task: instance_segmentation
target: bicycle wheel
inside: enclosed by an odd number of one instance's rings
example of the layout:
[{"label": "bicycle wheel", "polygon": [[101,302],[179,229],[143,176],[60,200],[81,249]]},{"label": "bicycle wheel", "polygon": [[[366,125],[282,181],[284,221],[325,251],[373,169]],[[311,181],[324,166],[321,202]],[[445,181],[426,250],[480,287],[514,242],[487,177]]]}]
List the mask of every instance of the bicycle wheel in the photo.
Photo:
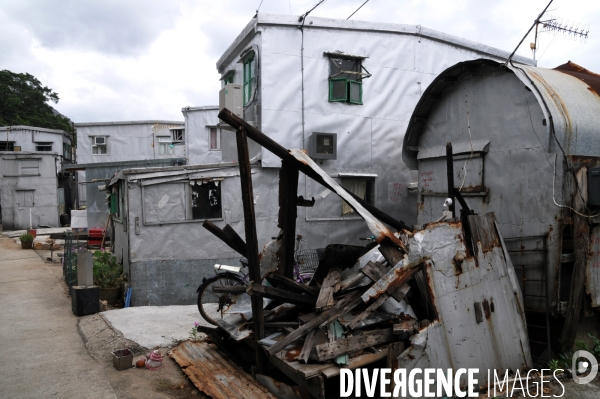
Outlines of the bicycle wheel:
[{"label": "bicycle wheel", "polygon": [[223,312],[227,310],[234,302],[234,295],[227,293],[217,293],[213,292],[213,287],[234,286],[244,285],[243,280],[237,275],[230,273],[220,273],[215,276],[206,280],[198,289],[198,308],[200,313],[205,320],[211,324],[217,325],[216,320],[223,318]]}]

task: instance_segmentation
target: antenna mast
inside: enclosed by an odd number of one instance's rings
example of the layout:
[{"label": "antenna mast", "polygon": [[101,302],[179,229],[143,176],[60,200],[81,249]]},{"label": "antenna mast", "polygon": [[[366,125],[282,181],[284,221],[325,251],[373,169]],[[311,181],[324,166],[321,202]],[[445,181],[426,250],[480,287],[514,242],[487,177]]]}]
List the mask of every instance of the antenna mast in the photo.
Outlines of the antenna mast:
[{"label": "antenna mast", "polygon": [[540,15],[535,22],[535,35],[534,42],[529,44],[533,54],[533,59],[536,59],[536,55],[538,39],[538,29],[539,25],[543,25],[539,33],[551,32],[555,35],[561,33],[566,37],[575,39],[579,39],[583,42],[587,41],[589,30],[589,25],[583,25],[581,24],[559,19],[549,16],[548,19],[542,21]]}]

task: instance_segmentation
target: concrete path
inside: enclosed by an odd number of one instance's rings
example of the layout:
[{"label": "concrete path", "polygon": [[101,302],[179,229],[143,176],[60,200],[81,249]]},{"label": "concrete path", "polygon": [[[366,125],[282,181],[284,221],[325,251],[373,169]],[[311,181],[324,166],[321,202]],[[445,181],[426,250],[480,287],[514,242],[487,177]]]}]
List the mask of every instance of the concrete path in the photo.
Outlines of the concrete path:
[{"label": "concrete path", "polygon": [[190,338],[190,333],[196,321],[205,326],[212,326],[201,317],[197,305],[187,305],[185,306],[144,306],[110,310],[102,313],[103,317],[117,330],[123,334],[124,338],[132,341],[145,348],[164,347],[169,347]]},{"label": "concrete path", "polygon": [[101,364],[92,359],[82,341],[77,328],[78,318],[71,312],[71,304],[60,281],[53,270],[32,250],[23,250],[10,239],[0,236],[0,353],[4,363],[0,369],[0,396],[7,398],[117,398]]}]

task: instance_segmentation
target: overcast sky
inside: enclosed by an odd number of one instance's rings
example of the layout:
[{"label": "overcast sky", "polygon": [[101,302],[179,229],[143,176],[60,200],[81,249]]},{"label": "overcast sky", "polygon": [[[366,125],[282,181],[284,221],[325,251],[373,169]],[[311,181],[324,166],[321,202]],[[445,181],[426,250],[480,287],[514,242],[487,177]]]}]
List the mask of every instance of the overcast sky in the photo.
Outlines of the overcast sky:
[{"label": "overcast sky", "polygon": [[[76,122],[135,120],[151,119],[182,120],[181,108],[187,106],[217,105],[218,101],[219,79],[215,64],[218,58],[254,15],[261,0],[99,0],[91,1],[69,0],[0,0],[0,69],[30,73],[59,94],[60,101],[55,108]],[[420,25],[503,49],[511,52],[549,0],[371,0],[351,18],[357,20]],[[550,7],[551,14],[563,19],[589,25],[590,33],[587,42],[546,34],[541,35],[538,54],[539,66],[551,68],[570,60],[600,74],[600,22],[600,0],[555,0]],[[260,13],[300,15],[310,8],[319,0],[263,0]],[[327,0],[310,15],[345,19],[365,0]],[[528,43],[534,39],[530,36],[517,53],[531,57]]]}]

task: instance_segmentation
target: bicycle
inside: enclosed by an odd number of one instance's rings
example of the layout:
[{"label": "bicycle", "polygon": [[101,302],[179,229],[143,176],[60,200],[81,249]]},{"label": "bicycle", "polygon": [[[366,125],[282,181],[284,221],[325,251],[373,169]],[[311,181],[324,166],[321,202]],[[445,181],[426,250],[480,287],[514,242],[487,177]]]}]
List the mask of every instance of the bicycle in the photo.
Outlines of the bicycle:
[{"label": "bicycle", "polygon": [[[204,278],[202,284],[197,288],[198,298],[197,304],[200,314],[210,324],[217,325],[216,320],[223,317],[230,307],[236,303],[236,296],[241,300],[240,296],[246,295],[245,290],[250,281],[247,262],[242,259],[240,262],[242,266],[228,266],[215,264],[214,268],[216,275],[208,279]],[[295,259],[293,273],[294,280],[302,284],[308,284],[318,265],[319,258],[324,249],[304,250],[300,250],[302,235],[297,235],[294,257]],[[228,291],[232,291],[230,287],[240,287],[238,292],[223,292],[222,287],[228,287]]]}]

